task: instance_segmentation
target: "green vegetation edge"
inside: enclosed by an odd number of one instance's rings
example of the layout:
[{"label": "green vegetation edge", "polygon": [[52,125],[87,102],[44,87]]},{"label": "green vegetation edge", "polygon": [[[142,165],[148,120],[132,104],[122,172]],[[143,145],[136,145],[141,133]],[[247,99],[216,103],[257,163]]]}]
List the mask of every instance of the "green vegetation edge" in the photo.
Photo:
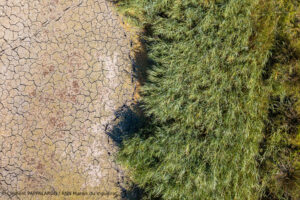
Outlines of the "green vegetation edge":
[{"label": "green vegetation edge", "polygon": [[300,138],[299,130],[300,120],[300,86],[300,39],[300,14],[299,1],[292,0],[122,0],[118,2],[119,12],[125,15],[128,23],[140,28],[142,34],[141,38],[145,43],[149,59],[149,71],[140,92],[141,104],[147,119],[143,128],[132,136],[124,139],[119,155],[120,163],[129,169],[133,181],[145,191],[145,199],[263,199],[300,199],[300,160],[299,156]]}]

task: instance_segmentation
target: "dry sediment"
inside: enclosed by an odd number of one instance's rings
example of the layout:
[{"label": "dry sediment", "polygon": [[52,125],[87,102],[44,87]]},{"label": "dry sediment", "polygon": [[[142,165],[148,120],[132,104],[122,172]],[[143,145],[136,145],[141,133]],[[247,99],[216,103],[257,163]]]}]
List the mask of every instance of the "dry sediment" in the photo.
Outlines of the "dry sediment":
[{"label": "dry sediment", "polygon": [[[114,142],[106,133],[117,123],[115,111],[132,103],[135,82],[132,77],[131,61],[129,57],[130,50],[129,39],[120,24],[117,16],[112,12],[111,7],[105,0],[0,0],[0,199],[119,199],[121,192],[120,186],[124,175],[119,166],[115,163],[113,155],[117,148]],[[45,192],[58,191],[60,195],[22,194],[29,191]],[[78,192],[97,192],[98,194],[80,196]],[[62,194],[62,192],[77,192],[77,195]]]}]

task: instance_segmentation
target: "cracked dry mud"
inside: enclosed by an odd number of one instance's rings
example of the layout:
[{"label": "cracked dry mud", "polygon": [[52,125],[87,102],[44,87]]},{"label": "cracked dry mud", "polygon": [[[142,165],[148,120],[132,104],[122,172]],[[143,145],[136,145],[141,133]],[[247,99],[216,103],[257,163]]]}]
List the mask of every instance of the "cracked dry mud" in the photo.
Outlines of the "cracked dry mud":
[{"label": "cracked dry mud", "polygon": [[[107,133],[117,121],[114,116],[116,110],[132,103],[135,81],[132,79],[129,40],[111,6],[104,0],[0,0],[0,199],[121,199],[121,185],[124,173],[114,161],[113,155],[117,147]],[[86,192],[92,191],[102,195],[86,196],[63,196],[21,195],[25,191],[65,191]]]}]

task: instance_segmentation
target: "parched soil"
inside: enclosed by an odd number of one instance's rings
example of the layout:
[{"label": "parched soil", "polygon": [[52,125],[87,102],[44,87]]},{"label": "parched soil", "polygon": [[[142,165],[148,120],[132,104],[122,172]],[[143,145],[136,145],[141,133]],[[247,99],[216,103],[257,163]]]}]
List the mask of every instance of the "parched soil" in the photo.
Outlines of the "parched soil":
[{"label": "parched soil", "polygon": [[111,5],[104,0],[0,0],[0,199],[120,199],[124,173],[115,162],[113,155],[117,149],[116,145],[108,133],[118,121],[116,111],[125,106],[129,106],[133,101],[135,86],[135,81],[132,77],[132,69],[130,57],[129,39],[112,9]]}]

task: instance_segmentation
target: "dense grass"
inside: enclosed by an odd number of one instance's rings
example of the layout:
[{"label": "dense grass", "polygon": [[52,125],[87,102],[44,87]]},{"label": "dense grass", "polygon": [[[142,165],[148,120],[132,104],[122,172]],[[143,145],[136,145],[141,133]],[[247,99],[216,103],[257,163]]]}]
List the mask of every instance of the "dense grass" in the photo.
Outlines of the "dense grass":
[{"label": "dense grass", "polygon": [[132,23],[144,30],[143,38],[146,43],[149,58],[152,60],[146,83],[142,88],[142,104],[148,119],[144,129],[124,141],[120,154],[120,161],[131,170],[132,179],[145,190],[148,198],[179,199],[299,199],[300,174],[299,157],[300,136],[298,129],[300,123],[299,119],[300,51],[299,5],[297,1],[287,0],[185,0],[124,0],[119,2],[120,9]]}]

